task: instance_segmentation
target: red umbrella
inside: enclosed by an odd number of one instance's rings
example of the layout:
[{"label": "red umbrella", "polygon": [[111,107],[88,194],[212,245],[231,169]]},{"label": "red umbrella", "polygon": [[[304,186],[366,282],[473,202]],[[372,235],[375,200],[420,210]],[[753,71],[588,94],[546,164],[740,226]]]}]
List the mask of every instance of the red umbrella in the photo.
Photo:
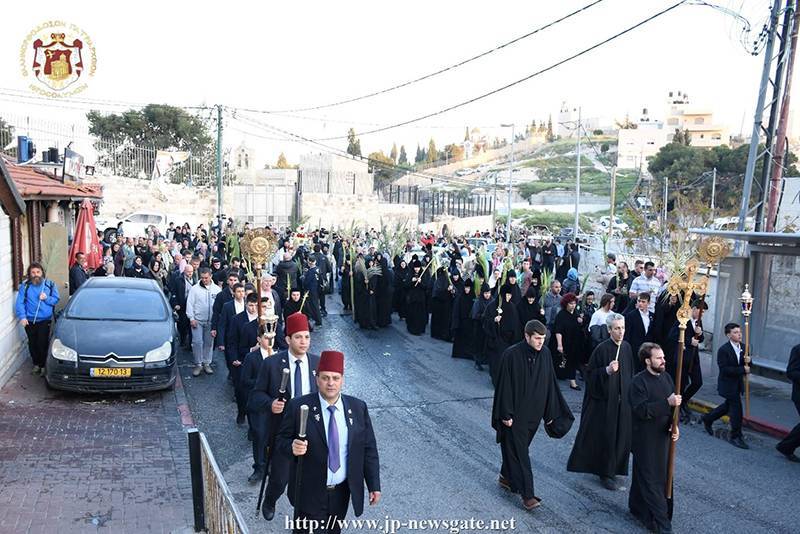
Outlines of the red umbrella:
[{"label": "red umbrella", "polygon": [[91,269],[96,269],[102,266],[103,262],[102,255],[102,251],[97,234],[95,221],[93,213],[94,209],[92,203],[86,198],[81,205],[77,220],[74,238],[69,253],[69,266],[72,267],[75,263],[75,255],[80,252],[85,254],[87,261],[87,267]]}]

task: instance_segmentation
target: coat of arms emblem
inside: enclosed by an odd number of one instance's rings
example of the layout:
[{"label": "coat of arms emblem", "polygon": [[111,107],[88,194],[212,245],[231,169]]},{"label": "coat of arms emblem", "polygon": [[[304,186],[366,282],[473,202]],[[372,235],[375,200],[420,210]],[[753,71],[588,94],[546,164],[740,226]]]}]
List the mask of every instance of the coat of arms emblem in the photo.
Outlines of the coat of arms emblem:
[{"label": "coat of arms emblem", "polygon": [[24,76],[33,76],[37,81],[29,86],[33,91],[52,97],[67,97],[80,92],[86,88],[86,80],[95,74],[96,57],[91,38],[77,26],[59,21],[51,21],[42,24],[30,32],[23,43],[20,53],[20,62]]}]

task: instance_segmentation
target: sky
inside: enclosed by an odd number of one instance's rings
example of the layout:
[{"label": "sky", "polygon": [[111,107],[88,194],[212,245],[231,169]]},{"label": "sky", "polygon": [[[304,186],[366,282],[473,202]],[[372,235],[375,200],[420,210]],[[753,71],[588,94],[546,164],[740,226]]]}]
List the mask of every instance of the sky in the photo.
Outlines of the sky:
[{"label": "sky", "polygon": [[[224,145],[235,146],[243,142],[256,150],[256,162],[273,164],[282,150],[293,163],[304,152],[322,150],[250,122],[254,120],[313,140],[345,135],[350,126],[359,132],[412,119],[462,102],[527,76],[588,47],[672,5],[678,0],[605,0],[566,21],[465,66],[387,94],[332,108],[284,114],[245,112],[241,109],[280,110],[312,107],[373,92],[435,71],[511,40],[587,4],[593,0],[470,1],[338,2],[247,2],[203,3],[142,1],[126,4],[124,14],[106,3],[41,1],[32,9],[6,9],[0,40],[0,114],[81,125],[88,106],[55,100],[33,100],[20,97],[31,93],[19,67],[20,48],[30,30],[45,21],[57,19],[78,25],[93,39],[97,56],[97,71],[78,98],[121,102],[101,109],[118,112],[131,104],[152,102],[191,106],[222,104],[237,111],[224,122]],[[694,105],[713,110],[716,122],[725,124],[731,133],[749,133],[764,56],[751,56],[740,43],[741,21],[706,6],[685,4],[616,40],[548,72],[485,99],[405,127],[360,137],[362,152],[389,151],[393,143],[404,144],[410,157],[433,137],[438,147],[463,140],[465,127],[478,127],[491,137],[510,135],[500,124],[526,124],[556,116],[562,102],[582,107],[584,117],[601,117],[601,123],[638,115],[645,106],[654,118],[663,118],[667,91],[688,92]],[[718,5],[741,12],[752,23],[751,43],[768,16],[768,0],[717,0]],[[319,141],[340,151],[347,147],[346,139]]]}]

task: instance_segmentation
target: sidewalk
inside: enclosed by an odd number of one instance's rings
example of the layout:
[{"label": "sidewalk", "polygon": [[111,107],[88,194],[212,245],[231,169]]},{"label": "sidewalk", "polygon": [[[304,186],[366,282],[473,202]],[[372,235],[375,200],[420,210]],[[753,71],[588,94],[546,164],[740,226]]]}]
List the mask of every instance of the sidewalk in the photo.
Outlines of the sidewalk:
[{"label": "sidewalk", "polygon": [[[755,375],[750,375],[750,417],[745,417],[743,425],[752,430],[781,439],[798,423],[799,418],[791,397],[792,386],[788,383],[770,379]],[[690,408],[701,413],[707,413],[721,403],[722,399],[717,392],[717,379],[719,372],[715,357],[709,352],[702,351],[700,357],[703,379],[703,385],[690,402]],[[723,420],[727,422],[727,416]]]},{"label": "sidewalk", "polygon": [[31,376],[28,361],[0,392],[0,532],[50,533],[54,532],[99,533],[152,532],[163,533],[192,532],[192,506],[187,444],[173,390],[159,393],[120,395],[76,395],[48,390],[43,378]]}]

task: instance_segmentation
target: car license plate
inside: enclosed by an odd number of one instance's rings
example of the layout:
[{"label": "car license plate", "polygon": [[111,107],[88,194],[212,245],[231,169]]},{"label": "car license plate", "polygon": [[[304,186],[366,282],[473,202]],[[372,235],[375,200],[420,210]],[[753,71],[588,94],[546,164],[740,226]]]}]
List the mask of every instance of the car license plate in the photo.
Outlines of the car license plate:
[{"label": "car license plate", "polygon": [[131,368],[90,368],[90,377],[116,378],[126,378],[131,376]]}]

